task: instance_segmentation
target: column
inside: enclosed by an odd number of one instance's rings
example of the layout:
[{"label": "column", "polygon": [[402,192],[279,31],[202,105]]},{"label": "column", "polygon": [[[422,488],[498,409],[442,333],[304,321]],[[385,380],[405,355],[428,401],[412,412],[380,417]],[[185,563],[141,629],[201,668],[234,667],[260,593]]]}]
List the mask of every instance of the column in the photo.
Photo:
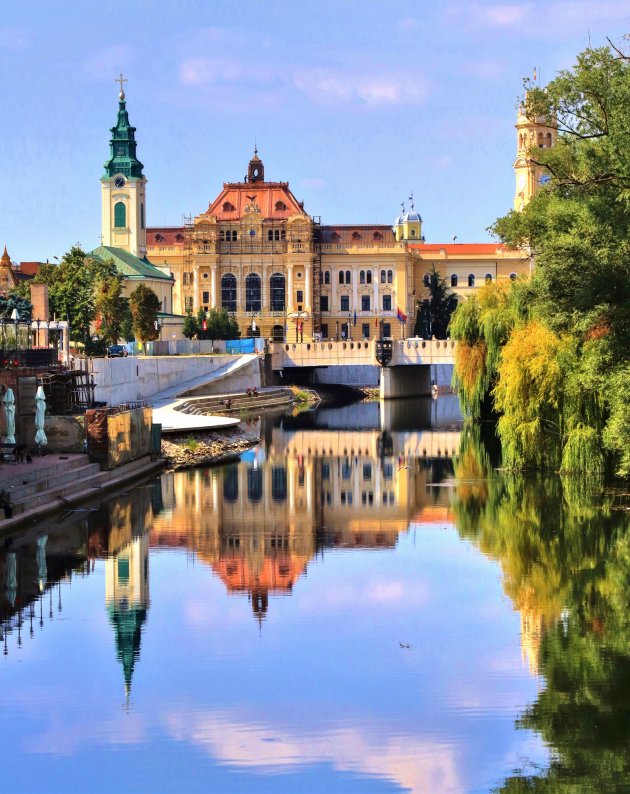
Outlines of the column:
[{"label": "column", "polygon": [[291,264],[287,266],[287,312],[293,312],[294,310],[293,299],[294,301],[293,290],[293,267]]},{"label": "column", "polygon": [[311,276],[312,272],[312,267],[311,263],[307,263],[305,270],[305,310],[310,313],[312,305]]},{"label": "column", "polygon": [[217,308],[217,270],[216,265],[211,265],[211,308]]},{"label": "column", "polygon": [[197,266],[193,266],[193,310],[196,312],[199,307],[199,272]]}]

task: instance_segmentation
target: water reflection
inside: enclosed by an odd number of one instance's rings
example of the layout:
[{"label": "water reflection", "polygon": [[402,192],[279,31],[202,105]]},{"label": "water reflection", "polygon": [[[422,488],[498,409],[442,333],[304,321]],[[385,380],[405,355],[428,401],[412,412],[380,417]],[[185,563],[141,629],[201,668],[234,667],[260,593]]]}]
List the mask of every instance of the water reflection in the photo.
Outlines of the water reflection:
[{"label": "water reflection", "polygon": [[[478,431],[461,433],[449,425],[395,430],[362,411],[353,430],[330,415],[275,420],[259,428],[266,442],[233,465],[170,474],[101,505],[8,539],[0,558],[0,623],[5,654],[3,711],[0,718],[7,744],[9,786],[37,790],[57,770],[63,791],[92,749],[104,760],[100,789],[113,789],[122,751],[139,789],[159,791],[174,768],[182,770],[184,790],[441,791],[624,790],[628,775],[630,539],[626,516],[610,497],[586,493],[559,478],[529,479],[502,475]],[[119,708],[123,685],[126,710]]]}]

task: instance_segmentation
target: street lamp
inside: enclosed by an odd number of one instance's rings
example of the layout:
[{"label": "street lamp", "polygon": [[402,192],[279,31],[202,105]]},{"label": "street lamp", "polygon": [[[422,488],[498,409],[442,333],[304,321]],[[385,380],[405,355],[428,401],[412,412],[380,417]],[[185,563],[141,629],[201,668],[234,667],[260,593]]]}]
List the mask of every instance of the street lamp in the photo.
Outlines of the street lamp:
[{"label": "street lamp", "polygon": [[37,330],[36,343],[36,347],[39,348],[39,338],[40,322],[40,318],[36,319]]},{"label": "street lamp", "polygon": [[348,316],[348,340],[352,342],[352,334],[351,330],[352,326],[352,315],[349,311]]}]

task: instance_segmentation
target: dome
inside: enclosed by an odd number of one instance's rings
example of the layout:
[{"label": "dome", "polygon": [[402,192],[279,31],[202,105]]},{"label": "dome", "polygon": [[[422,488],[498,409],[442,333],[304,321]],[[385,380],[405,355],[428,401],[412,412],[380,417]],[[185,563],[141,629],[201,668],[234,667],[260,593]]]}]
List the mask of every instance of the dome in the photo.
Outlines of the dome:
[{"label": "dome", "polygon": [[412,208],[412,210],[403,216],[403,222],[422,222],[422,219],[419,213]]}]

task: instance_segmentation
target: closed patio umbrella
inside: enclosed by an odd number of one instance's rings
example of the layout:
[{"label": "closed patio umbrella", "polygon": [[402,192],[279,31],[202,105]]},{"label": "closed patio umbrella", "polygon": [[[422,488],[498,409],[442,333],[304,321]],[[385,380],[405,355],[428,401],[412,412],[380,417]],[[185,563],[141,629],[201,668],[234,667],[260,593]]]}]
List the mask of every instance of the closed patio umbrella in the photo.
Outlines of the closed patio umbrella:
[{"label": "closed patio umbrella", "polygon": [[8,388],[4,397],[4,405],[6,417],[6,433],[5,442],[9,444],[15,444],[15,397],[12,389]]},{"label": "closed patio umbrella", "polygon": [[35,437],[35,441],[38,445],[41,453],[41,446],[47,444],[47,437],[44,431],[46,404],[44,391],[42,386],[39,386],[36,393],[35,398],[36,405],[35,422],[36,432]]}]

